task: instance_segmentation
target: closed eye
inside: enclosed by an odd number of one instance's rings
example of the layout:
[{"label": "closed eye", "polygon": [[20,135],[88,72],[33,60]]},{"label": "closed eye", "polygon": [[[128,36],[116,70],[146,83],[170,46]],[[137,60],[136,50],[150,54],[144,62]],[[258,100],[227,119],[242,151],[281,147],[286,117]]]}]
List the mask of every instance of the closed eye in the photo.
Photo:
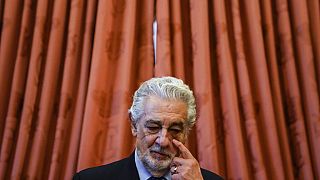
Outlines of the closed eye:
[{"label": "closed eye", "polygon": [[175,133],[179,133],[182,132],[182,129],[180,128],[171,128],[168,130]]},{"label": "closed eye", "polygon": [[146,126],[146,130],[147,128],[148,132],[153,133],[158,133],[160,131],[161,127],[159,126]]},{"label": "closed eye", "polygon": [[147,126],[147,129],[153,130],[157,130],[161,128],[157,126]]}]

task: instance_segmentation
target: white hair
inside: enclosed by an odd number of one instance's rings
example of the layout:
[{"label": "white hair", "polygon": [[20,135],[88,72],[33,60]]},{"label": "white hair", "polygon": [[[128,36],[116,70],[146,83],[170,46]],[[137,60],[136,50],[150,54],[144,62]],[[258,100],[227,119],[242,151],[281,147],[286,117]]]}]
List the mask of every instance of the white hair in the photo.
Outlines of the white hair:
[{"label": "white hair", "polygon": [[131,115],[131,122],[132,120],[134,125],[142,116],[144,112],[144,100],[149,97],[153,95],[164,99],[168,99],[181,100],[187,104],[187,125],[191,128],[195,124],[196,118],[196,108],[195,99],[193,93],[190,89],[188,85],[184,84],[182,80],[172,77],[161,77],[159,78],[153,78],[144,82],[139,88],[139,89],[135,91],[131,108],[128,110]]}]

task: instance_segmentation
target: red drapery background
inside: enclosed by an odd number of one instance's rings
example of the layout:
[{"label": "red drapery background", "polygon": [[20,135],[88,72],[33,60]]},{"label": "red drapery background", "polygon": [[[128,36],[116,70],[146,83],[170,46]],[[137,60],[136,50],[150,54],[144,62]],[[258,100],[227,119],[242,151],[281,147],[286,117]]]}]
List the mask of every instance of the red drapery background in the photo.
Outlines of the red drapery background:
[{"label": "red drapery background", "polygon": [[[157,0],[68,0],[0,0],[0,21],[1,25],[0,50],[0,179],[70,179],[75,172],[85,168],[118,160],[130,154],[134,147],[134,140],[131,134],[127,114],[133,92],[142,82],[154,76],[172,75],[182,79],[195,91],[198,107],[197,123],[189,139],[188,147],[203,167],[213,171],[228,179],[320,179],[320,107],[319,103],[320,83],[320,9],[318,0],[251,0],[247,1],[233,0]],[[152,24],[155,19],[158,25],[156,54],[154,50],[152,36]]]}]

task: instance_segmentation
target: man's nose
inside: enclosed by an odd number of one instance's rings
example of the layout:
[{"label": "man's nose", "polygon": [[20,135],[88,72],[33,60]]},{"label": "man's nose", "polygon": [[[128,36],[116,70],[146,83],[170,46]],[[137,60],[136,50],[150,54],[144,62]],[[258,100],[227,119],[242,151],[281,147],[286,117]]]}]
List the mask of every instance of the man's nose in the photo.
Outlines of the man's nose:
[{"label": "man's nose", "polygon": [[165,130],[164,127],[159,133],[159,134],[156,141],[161,147],[165,147],[169,146],[170,142],[170,140],[169,136],[170,136],[166,128]]}]

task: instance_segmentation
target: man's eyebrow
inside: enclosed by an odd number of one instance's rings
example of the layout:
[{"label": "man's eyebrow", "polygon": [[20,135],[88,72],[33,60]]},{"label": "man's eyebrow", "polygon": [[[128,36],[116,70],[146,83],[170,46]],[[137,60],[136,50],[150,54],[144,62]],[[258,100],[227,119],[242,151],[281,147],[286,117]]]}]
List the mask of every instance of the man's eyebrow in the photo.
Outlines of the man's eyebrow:
[{"label": "man's eyebrow", "polygon": [[174,122],[170,124],[170,127],[174,126],[178,126],[183,127],[184,123],[181,121],[177,122]]},{"label": "man's eyebrow", "polygon": [[160,120],[150,119],[146,121],[145,124],[154,123],[160,125],[161,125],[161,121]]}]

